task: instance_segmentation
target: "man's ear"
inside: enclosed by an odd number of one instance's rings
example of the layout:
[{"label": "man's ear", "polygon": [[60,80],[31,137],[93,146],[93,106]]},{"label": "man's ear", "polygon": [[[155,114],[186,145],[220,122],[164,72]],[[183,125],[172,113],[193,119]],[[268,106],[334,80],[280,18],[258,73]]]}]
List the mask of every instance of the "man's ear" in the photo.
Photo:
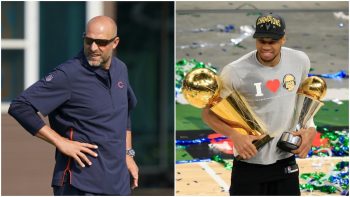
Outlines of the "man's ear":
[{"label": "man's ear", "polygon": [[118,46],[119,42],[119,37],[115,37],[117,38],[113,41],[113,49],[114,49]]},{"label": "man's ear", "polygon": [[286,35],[285,35],[281,38],[282,44],[283,46],[286,42]]}]

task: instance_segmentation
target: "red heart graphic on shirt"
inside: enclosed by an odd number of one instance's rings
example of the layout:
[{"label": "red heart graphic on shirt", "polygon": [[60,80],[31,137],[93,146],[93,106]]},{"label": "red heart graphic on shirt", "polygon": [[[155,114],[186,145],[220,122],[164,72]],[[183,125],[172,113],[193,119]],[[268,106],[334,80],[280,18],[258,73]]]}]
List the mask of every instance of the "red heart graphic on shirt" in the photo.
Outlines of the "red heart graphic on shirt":
[{"label": "red heart graphic on shirt", "polygon": [[266,82],[266,86],[270,91],[275,93],[275,91],[276,93],[280,85],[280,81],[277,79],[273,79],[275,80],[269,80]]}]

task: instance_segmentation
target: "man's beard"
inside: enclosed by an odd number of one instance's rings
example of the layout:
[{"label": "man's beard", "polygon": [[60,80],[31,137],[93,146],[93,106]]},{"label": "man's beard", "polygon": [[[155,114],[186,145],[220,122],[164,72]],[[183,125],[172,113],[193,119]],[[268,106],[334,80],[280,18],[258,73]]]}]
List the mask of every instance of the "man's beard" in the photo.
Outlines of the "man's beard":
[{"label": "man's beard", "polygon": [[90,66],[95,67],[101,67],[101,62],[98,64],[94,63],[90,61],[88,61]]},{"label": "man's beard", "polygon": [[103,59],[102,58],[98,61],[93,61],[88,59],[88,62],[90,66],[95,67],[101,67],[103,64]]},{"label": "man's beard", "polygon": [[97,60],[92,60],[92,57],[90,60],[89,56],[86,56],[87,61],[91,67],[104,67],[106,63],[107,63],[110,58],[110,56],[105,59],[102,58],[102,56],[100,56],[99,60],[95,61]]}]

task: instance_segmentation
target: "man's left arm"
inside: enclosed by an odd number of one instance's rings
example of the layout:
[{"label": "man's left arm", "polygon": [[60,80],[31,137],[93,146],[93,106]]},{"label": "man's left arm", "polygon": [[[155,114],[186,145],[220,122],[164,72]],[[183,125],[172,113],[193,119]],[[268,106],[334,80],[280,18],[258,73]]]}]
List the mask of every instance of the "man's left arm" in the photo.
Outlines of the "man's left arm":
[{"label": "man's left arm", "polygon": [[[133,156],[126,154],[126,163],[129,171],[132,177],[131,176],[132,180],[131,187],[133,189],[137,187],[138,187],[138,174],[139,170],[137,165],[134,160]],[[126,149],[127,151],[131,149],[132,149],[132,132],[129,130],[127,130],[126,137]]]}]

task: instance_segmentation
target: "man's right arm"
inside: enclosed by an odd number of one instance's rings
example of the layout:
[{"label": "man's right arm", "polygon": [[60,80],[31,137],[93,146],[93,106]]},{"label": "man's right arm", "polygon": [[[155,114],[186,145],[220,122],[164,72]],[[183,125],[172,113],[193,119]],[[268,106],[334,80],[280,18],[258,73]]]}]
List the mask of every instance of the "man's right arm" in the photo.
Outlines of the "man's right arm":
[{"label": "man's right arm", "polygon": [[[235,148],[240,156],[244,159],[249,159],[257,154],[257,150],[256,147],[251,142],[259,138],[258,137],[250,135],[244,135],[234,130],[234,129],[219,118],[207,107],[202,110],[202,118],[205,123],[216,132],[226,136],[231,139],[234,143]],[[238,124],[237,127],[239,127]]]},{"label": "man's right arm", "polygon": [[10,106],[8,113],[12,116],[28,131],[33,135],[42,139],[55,146],[64,154],[73,158],[77,161],[80,166],[85,167],[84,163],[91,165],[91,161],[86,157],[85,153],[89,154],[97,158],[97,154],[90,149],[97,149],[97,146],[95,145],[73,141],[70,140],[61,136],[55,131],[45,124],[38,114],[34,107],[27,102],[16,99]]}]

